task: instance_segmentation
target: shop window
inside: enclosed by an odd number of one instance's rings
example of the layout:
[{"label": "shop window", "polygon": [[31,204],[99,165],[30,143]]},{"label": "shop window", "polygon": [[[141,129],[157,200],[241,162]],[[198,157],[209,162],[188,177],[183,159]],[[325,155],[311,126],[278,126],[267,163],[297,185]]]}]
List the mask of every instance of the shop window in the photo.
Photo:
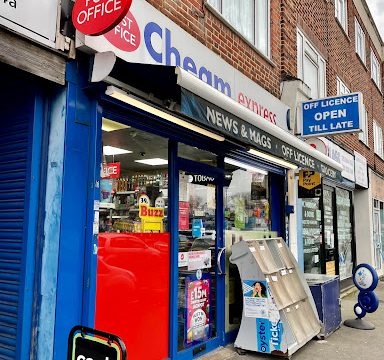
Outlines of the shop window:
[{"label": "shop window", "polygon": [[350,191],[338,188],[336,190],[336,199],[337,221],[338,255],[339,253],[339,270],[340,280],[348,278],[352,276],[353,264],[353,254],[352,250],[353,242],[353,232],[351,218],[351,195]]},{"label": "shop window", "polygon": [[258,239],[263,238],[276,237],[277,233],[271,231],[271,211],[269,191],[269,177],[266,171],[230,158],[225,158],[224,202],[225,228],[225,240],[228,276],[226,278],[226,286],[228,290],[226,293],[226,311],[228,315],[226,318],[226,331],[230,331],[235,329],[239,326],[242,314],[242,287],[237,267],[229,262],[229,257],[231,253],[231,247],[234,243],[243,239]]},{"label": "shop window", "polygon": [[[234,160],[226,158],[225,173],[224,201],[225,211],[225,229],[243,232],[252,232],[254,237],[260,238],[265,237],[269,237],[269,232],[271,229],[271,224],[268,176],[266,171],[248,166],[239,162],[239,167]],[[243,168],[242,166],[248,167],[248,169]]]},{"label": "shop window", "polygon": [[348,29],[347,10],[347,0],[335,0],[335,16],[343,29],[344,29],[345,32],[348,33]]},{"label": "shop window", "polygon": [[377,121],[373,121],[374,142],[374,152],[379,156],[382,158],[383,158],[383,139],[382,130],[380,126],[375,122]]},{"label": "shop window", "polygon": [[321,221],[320,198],[307,198],[303,199],[302,212],[302,225],[303,241],[304,263],[304,272],[309,273],[322,274],[321,244],[322,240],[321,227]]},{"label": "shop window", "polygon": [[325,255],[326,275],[336,275],[336,265],[335,261],[336,257],[335,244],[334,216],[334,189],[329,187],[323,187],[323,203],[324,233]]},{"label": "shop window", "polygon": [[326,72],[326,62],[316,49],[311,44],[300,30],[297,30],[297,51],[298,77],[306,83],[311,88],[311,99],[324,98],[326,94],[326,84],[325,80]]},{"label": "shop window", "polygon": [[[109,131],[103,131],[103,146],[102,163],[100,187],[101,191],[100,208],[100,232],[126,232],[137,233],[154,231],[163,232],[167,230],[166,209],[168,190],[168,143],[167,139],[130,127]],[[155,224],[147,221],[145,215],[139,214],[139,201],[141,195],[146,195],[145,202],[148,207],[163,207],[164,213],[160,220]],[[104,125],[112,122],[103,120]]]},{"label": "shop window", "polygon": [[355,48],[356,52],[364,64],[366,64],[366,59],[365,40],[365,34],[359,23],[357,19],[355,17]]},{"label": "shop window", "polygon": [[361,126],[362,132],[359,133],[359,140],[363,142],[365,145],[369,146],[368,139],[368,114],[367,110],[364,110],[364,114],[363,118],[361,122]]},{"label": "shop window", "polygon": [[[216,244],[216,179],[214,175],[208,175],[195,172],[179,170],[179,189],[178,230],[179,238],[178,255],[179,259],[178,266],[178,350],[189,348],[216,335],[216,302],[217,296],[215,264],[217,263],[215,250]],[[194,315],[199,301],[201,314],[204,319],[204,326],[194,326]],[[196,277],[196,272],[199,268],[202,276]],[[197,154],[199,150],[195,149]]]},{"label": "shop window", "polygon": [[[157,331],[155,342],[150,354],[156,358],[167,358],[169,343],[168,333],[169,325],[169,275],[170,241],[167,218],[168,190],[168,139],[108,120],[103,118],[99,210],[95,202],[94,233],[99,229],[98,240],[97,285],[95,326],[105,331],[116,333],[124,342],[132,358],[143,359],[149,356],[145,341],[153,335],[153,328]],[[140,337],[137,336],[137,327],[126,326],[131,323],[140,324]],[[160,280],[154,282],[153,273]]]},{"label": "shop window", "polygon": [[380,202],[380,241],[381,243],[377,246],[379,254],[378,255],[380,259],[381,268],[384,260],[384,203],[382,202]]},{"label": "shop window", "polygon": [[373,244],[374,252],[375,268],[381,271],[382,263],[382,235],[383,237],[382,230],[383,227],[382,222],[382,218],[383,204],[381,201],[374,199],[373,218]]},{"label": "shop window", "polygon": [[239,0],[235,1],[229,0],[208,0],[208,4],[212,6],[230,25],[246,39],[250,42],[263,54],[268,57],[270,57],[270,0]]},{"label": "shop window", "polygon": [[373,50],[371,48],[371,77],[379,89],[381,90],[381,71],[379,62]]},{"label": "shop window", "polygon": [[345,95],[350,93],[350,91],[349,89],[339,77],[337,77],[337,95]]}]

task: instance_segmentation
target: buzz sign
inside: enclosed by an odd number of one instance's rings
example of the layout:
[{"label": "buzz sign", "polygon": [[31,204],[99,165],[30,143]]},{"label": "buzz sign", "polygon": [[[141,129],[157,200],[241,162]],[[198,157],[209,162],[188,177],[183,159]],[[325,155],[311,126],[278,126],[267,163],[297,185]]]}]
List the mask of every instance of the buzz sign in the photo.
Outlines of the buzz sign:
[{"label": "buzz sign", "polygon": [[70,333],[68,341],[68,353],[67,360],[126,360],[126,349],[124,343],[117,336],[93,329],[81,326],[75,326]]},{"label": "buzz sign", "polygon": [[302,137],[321,136],[328,134],[333,134],[357,132],[361,131],[361,121],[364,112],[363,97],[361,93],[352,93],[350,94],[302,102],[301,108],[302,112]]},{"label": "buzz sign", "polygon": [[300,170],[299,175],[299,179],[298,198],[312,198],[321,196],[321,177],[320,173],[314,171],[304,170]]}]

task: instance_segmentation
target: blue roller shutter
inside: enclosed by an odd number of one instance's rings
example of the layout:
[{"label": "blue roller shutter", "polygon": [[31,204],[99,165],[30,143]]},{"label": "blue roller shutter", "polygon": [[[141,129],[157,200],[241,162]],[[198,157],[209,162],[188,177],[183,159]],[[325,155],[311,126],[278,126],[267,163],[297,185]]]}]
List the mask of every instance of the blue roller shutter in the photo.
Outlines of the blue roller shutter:
[{"label": "blue roller shutter", "polygon": [[11,85],[5,90],[0,90],[1,101],[0,112],[0,243],[0,359],[19,359],[22,336],[24,306],[26,250],[28,238],[28,227],[29,193],[32,144],[32,132],[34,117],[34,98],[33,91],[27,91],[25,83],[18,83],[14,77]]}]

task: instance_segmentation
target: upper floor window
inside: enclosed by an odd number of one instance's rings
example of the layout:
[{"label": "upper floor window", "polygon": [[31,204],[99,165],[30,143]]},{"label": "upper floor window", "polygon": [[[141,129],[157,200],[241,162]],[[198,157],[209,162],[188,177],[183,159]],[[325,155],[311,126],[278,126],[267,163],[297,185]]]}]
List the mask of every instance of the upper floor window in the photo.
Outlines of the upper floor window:
[{"label": "upper floor window", "polygon": [[355,45],[356,53],[357,53],[364,64],[366,63],[366,59],[365,42],[365,34],[360,25],[357,19],[355,17]]},{"label": "upper floor window", "polygon": [[340,24],[346,33],[348,33],[348,29],[347,12],[347,0],[335,0],[335,16],[338,20]]},{"label": "upper floor window", "polygon": [[381,75],[380,65],[378,60],[375,54],[371,48],[371,77],[381,91],[381,84],[380,73]]},{"label": "upper floor window", "polygon": [[298,77],[304,81],[311,89],[311,97],[314,99],[326,97],[326,62],[306,38],[300,30],[297,30],[297,53]]},{"label": "upper floor window", "polygon": [[261,53],[270,58],[270,0],[208,0],[208,2],[217,12],[221,14],[226,21],[247,40],[253,44]]},{"label": "upper floor window", "polygon": [[361,141],[368,146],[369,146],[368,141],[368,113],[364,108],[364,114],[363,118],[361,122],[361,126],[362,132],[359,133],[359,140]]},{"label": "upper floor window", "polygon": [[373,125],[374,141],[374,152],[382,158],[383,158],[383,139],[382,130],[380,126],[375,122],[377,121],[373,121]]},{"label": "upper floor window", "polygon": [[337,78],[337,95],[342,95],[349,94],[350,92],[349,88],[345,85],[343,81],[338,77]]}]

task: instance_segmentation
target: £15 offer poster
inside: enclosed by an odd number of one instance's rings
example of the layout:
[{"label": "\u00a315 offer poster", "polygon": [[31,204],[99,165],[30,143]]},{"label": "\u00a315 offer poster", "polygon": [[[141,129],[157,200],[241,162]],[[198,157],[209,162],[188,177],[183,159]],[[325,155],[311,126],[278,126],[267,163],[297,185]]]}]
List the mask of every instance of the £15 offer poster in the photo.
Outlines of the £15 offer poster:
[{"label": "\u00a315 offer poster", "polygon": [[186,277],[186,311],[185,342],[185,346],[190,346],[200,342],[208,340],[210,336],[211,300],[211,276],[209,273],[201,274],[201,278],[199,279],[194,275],[190,275]]}]

